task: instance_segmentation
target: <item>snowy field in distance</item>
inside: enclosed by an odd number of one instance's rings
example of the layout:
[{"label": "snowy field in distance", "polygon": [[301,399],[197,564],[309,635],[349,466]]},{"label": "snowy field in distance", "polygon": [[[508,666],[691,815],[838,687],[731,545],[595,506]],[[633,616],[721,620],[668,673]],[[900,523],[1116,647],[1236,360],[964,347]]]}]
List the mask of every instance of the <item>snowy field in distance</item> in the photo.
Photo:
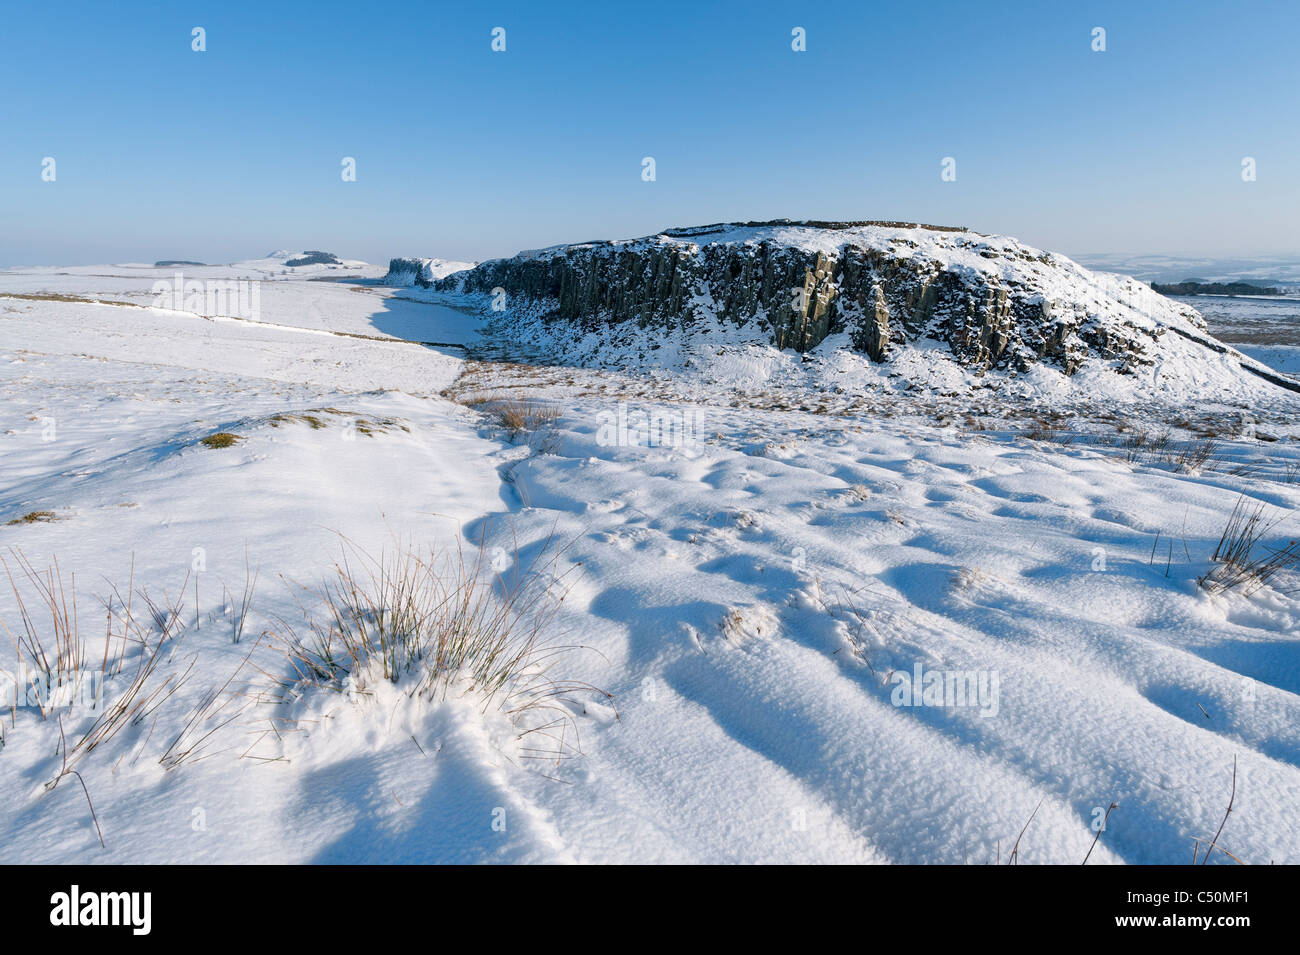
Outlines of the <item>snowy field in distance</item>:
[{"label": "snowy field in distance", "polygon": [[1211,332],[1221,340],[1231,344],[1244,353],[1286,374],[1300,375],[1300,295],[1235,297],[1202,295],[1198,296],[1179,296],[1174,299],[1198,309],[1205,317]]}]

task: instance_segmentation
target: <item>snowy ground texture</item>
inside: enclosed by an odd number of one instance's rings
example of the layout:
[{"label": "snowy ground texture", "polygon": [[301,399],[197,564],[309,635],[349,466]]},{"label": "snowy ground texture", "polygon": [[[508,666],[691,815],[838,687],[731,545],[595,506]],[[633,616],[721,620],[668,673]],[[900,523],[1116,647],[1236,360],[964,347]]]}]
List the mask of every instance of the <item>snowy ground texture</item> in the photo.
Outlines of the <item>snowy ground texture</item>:
[{"label": "snowy ground texture", "polygon": [[[284,268],[276,256],[236,266],[12,270],[0,274],[0,551],[33,609],[17,555],[42,573],[56,558],[94,669],[128,592],[180,609],[178,619],[150,622],[164,648],[154,684],[171,688],[98,748],[76,749],[101,714],[79,699],[42,714],[19,694],[5,704],[0,769],[0,862],[1006,862],[1017,839],[1019,863],[1080,863],[1096,840],[1095,822],[1117,803],[1088,863],[1186,863],[1216,835],[1236,781],[1232,812],[1217,844],[1245,863],[1300,862],[1300,610],[1289,574],[1253,592],[1210,593],[1198,584],[1231,511],[1243,495],[1281,520],[1266,542],[1284,545],[1300,500],[1300,397],[1235,370],[1232,356],[1205,352],[1126,383],[1101,370],[976,378],[915,348],[886,368],[825,344],[809,360],[718,329],[705,342],[610,340],[563,365],[504,361],[551,348],[540,326],[486,340],[467,302],[380,284],[382,266]],[[380,681],[363,695],[292,683],[274,638],[312,614],[344,540],[375,555],[404,541],[483,558],[485,576],[545,567],[549,677],[596,687],[565,692],[558,741],[460,683],[432,700]],[[257,315],[215,317],[199,303],[159,299],[153,284],[259,279]],[[551,410],[513,437],[491,410],[505,396]],[[24,630],[8,580],[0,578],[0,618],[20,638]],[[969,682],[967,698],[925,693],[928,673]],[[128,647],[124,672],[103,684],[109,702],[124,693],[142,651]],[[21,674],[6,637],[0,670]],[[217,432],[239,436],[229,448],[200,443]],[[1204,462],[1177,455],[1212,440]],[[659,414],[660,441],[645,436],[651,413]],[[239,640],[243,593],[257,576]],[[60,775],[70,749],[81,777]]]}]

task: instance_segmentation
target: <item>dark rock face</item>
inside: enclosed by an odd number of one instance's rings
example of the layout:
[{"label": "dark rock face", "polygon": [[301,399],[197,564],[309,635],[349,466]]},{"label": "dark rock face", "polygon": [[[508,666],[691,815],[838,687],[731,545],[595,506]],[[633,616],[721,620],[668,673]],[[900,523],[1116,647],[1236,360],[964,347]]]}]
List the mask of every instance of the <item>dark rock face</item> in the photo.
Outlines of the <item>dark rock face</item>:
[{"label": "dark rock face", "polygon": [[451,274],[473,267],[473,263],[465,263],[432,258],[399,257],[390,259],[389,269],[383,280],[384,284],[392,286],[430,288],[436,280]]},{"label": "dark rock face", "polygon": [[[906,223],[780,223],[681,228],[641,240],[567,246],[484,263],[473,269],[429,283],[441,291],[487,294],[503,288],[510,302],[545,306],[547,317],[576,323],[588,331],[605,324],[634,322],[645,328],[688,329],[708,316],[737,325],[759,325],[777,347],[808,351],[831,335],[846,332],[853,347],[876,361],[887,360],[894,344],[929,339],[945,343],[959,362],[981,368],[1050,361],[1069,373],[1090,353],[1123,363],[1145,360],[1145,343],[1159,333],[1119,321],[1128,306],[1120,302],[1104,315],[1070,305],[1070,292],[1097,294],[1079,266],[1010,241]],[[391,269],[410,269],[405,260],[394,260]]]},{"label": "dark rock face", "polygon": [[388,285],[411,287],[417,285],[428,289],[432,283],[429,277],[428,260],[424,259],[399,257],[390,259],[389,270],[383,282]]}]

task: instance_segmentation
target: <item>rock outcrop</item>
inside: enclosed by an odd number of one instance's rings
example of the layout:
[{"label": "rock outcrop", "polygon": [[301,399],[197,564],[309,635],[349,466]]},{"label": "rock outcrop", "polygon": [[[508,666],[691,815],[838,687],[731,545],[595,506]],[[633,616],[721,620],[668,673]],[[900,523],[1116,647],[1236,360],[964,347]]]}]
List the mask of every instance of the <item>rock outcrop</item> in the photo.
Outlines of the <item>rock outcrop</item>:
[{"label": "rock outcrop", "polygon": [[710,319],[764,330],[774,345],[806,352],[833,335],[845,334],[852,348],[885,362],[899,345],[941,342],[960,363],[977,368],[1017,367],[1045,360],[1071,374],[1089,355],[1109,360],[1120,370],[1150,361],[1151,345],[1172,325],[1196,333],[1205,327],[1196,311],[1167,300],[1136,280],[1086,270],[1065,257],[1027,247],[1016,240],[950,228],[898,222],[796,222],[782,221],[673,229],[642,239],[559,246],[492,261],[442,279],[430,277],[421,260],[393,259],[388,280],[409,285],[408,277],[442,291],[505,298],[507,310],[521,307],[590,329],[612,322],[684,330]]},{"label": "rock outcrop", "polygon": [[448,275],[473,267],[475,263],[455,262],[432,258],[415,258],[399,257],[390,259],[389,270],[383,280],[386,285],[409,287],[417,286],[428,288],[436,281]]}]

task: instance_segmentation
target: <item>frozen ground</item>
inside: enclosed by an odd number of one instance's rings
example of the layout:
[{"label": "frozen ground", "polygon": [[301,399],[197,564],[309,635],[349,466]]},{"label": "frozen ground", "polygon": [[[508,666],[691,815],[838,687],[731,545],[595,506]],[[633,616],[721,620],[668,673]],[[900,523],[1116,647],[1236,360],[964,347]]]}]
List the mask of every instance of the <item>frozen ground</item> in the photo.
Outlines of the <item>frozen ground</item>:
[{"label": "frozen ground", "polygon": [[[1178,369],[1108,398],[1109,379],[979,381],[910,353],[915,373],[898,379],[828,348],[810,362],[739,339],[696,351],[670,341],[642,361],[627,341],[621,369],[482,360],[546,347],[546,341],[484,341],[461,303],[375,283],[383,269],[355,268],[356,284],[278,273],[273,259],[214,272],[181,267],[187,280],[263,277],[257,318],[210,319],[183,308],[156,308],[151,286],[178,270],[125,266],[0,272],[0,554],[75,573],[78,615],[93,658],[102,652],[106,610],[94,596],[143,589],[185,606],[161,673],[190,674],[178,692],[79,764],[108,848],[102,850],[82,787],[60,772],[61,733],[72,742],[95,718],[74,705],[44,719],[29,705],[5,712],[0,763],[0,861],[634,861],[1005,862],[1020,832],[1019,862],[1079,863],[1096,837],[1092,822],[1117,802],[1089,863],[1184,863],[1221,825],[1237,765],[1235,806],[1219,843],[1245,863],[1300,862],[1300,609],[1285,578],[1252,594],[1209,594],[1197,585],[1232,508],[1243,494],[1286,520],[1269,539],[1293,532],[1300,466],[1295,395],[1251,377],[1237,388],[1228,356],[1193,369],[1214,392],[1204,401]],[[361,701],[313,688],[290,706],[264,702],[286,665],[262,635],[301,617],[339,550],[340,535],[375,553],[403,539],[550,567],[567,591],[548,633],[553,678],[587,682],[612,694],[573,693],[567,705],[579,737],[542,759],[503,711],[467,696],[426,703],[393,687]],[[556,421],[515,441],[472,405],[509,394],[554,407]],[[197,707],[235,673],[230,707],[200,726],[215,730],[192,757],[169,769],[159,761]],[[977,694],[964,705],[906,705],[901,675],[970,674]],[[1214,455],[1196,468],[1114,443],[1168,428],[1175,448],[1210,437]],[[687,440],[646,447],[636,430],[656,410]],[[258,578],[241,642],[233,641],[241,594],[254,570]],[[198,443],[218,431],[243,438],[225,449]],[[6,583],[0,618],[20,629]],[[3,524],[41,510],[54,519]]]}]

